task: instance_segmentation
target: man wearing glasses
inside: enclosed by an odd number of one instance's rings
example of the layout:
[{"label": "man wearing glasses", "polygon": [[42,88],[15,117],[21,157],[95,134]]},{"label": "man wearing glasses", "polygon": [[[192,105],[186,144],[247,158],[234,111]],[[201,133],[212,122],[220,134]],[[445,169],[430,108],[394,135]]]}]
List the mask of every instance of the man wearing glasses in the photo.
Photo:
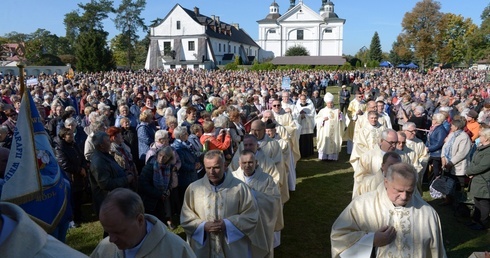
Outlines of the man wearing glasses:
[{"label": "man wearing glasses", "polygon": [[[381,132],[381,136],[379,142],[369,151],[365,153],[360,157],[356,167],[354,167],[354,183],[352,199],[366,192],[375,190],[378,185],[376,184],[371,184],[371,181],[365,179],[372,177],[375,173],[381,169],[383,157],[384,153],[388,152],[395,151],[398,141],[398,136],[396,131],[392,129],[386,129]],[[400,154],[402,161],[410,164],[411,163],[407,155],[399,152],[397,153]]]},{"label": "man wearing glasses", "polygon": [[[292,114],[285,111],[282,107],[281,100],[275,98],[272,102],[272,110],[274,117],[275,121],[281,126],[278,131],[282,139],[289,139],[290,143],[292,147],[294,159],[294,165],[301,157],[299,146],[299,140],[300,132],[298,131],[298,127],[292,116]],[[281,127],[284,129],[286,130],[282,130]]]},{"label": "man wearing glasses", "polygon": [[416,137],[416,124],[412,122],[408,122],[403,125],[402,129],[406,136],[406,147],[414,151],[414,156],[409,158],[412,158],[412,163],[415,167],[417,171],[419,177],[417,183],[417,187],[420,193],[422,193],[422,182],[427,165],[429,157],[424,142],[420,139]]}]

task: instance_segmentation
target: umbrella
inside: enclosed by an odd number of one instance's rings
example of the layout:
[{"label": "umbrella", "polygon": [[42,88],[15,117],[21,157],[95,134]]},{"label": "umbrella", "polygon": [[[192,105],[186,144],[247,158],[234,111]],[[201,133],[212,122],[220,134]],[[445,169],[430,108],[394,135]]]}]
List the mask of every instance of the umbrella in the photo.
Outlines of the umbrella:
[{"label": "umbrella", "polygon": [[395,67],[399,68],[407,68],[407,65],[403,64],[399,64],[399,65]]}]

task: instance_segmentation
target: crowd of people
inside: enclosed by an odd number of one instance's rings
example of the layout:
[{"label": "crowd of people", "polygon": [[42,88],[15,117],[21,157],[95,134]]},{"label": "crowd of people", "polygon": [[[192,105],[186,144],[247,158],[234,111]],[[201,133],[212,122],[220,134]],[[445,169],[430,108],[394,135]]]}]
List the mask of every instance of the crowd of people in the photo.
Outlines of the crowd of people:
[{"label": "crowd of people", "polygon": [[[438,214],[421,198],[423,181],[429,182],[443,173],[455,179],[459,193],[469,186],[475,205],[471,229],[487,229],[490,210],[490,162],[485,157],[490,141],[490,87],[485,80],[485,72],[468,70],[443,70],[436,68],[423,73],[411,70],[388,69],[344,72],[288,70],[284,71],[208,71],[204,70],[120,71],[66,75],[38,75],[38,84],[29,88],[50,137],[59,165],[71,183],[71,195],[74,227],[78,227],[88,219],[82,216],[82,205],[87,194],[109,240],[103,240],[91,256],[100,257],[161,252],[163,247],[155,247],[156,243],[171,241],[172,251],[184,257],[206,257],[210,256],[241,257],[247,253],[254,257],[273,257],[274,248],[280,245],[281,231],[285,226],[282,210],[296,187],[297,161],[315,155],[323,162],[335,162],[344,149],[354,170],[352,202],[341,215],[332,228],[332,256],[351,253],[361,244],[380,256],[412,253],[411,257],[445,256]],[[0,79],[1,96],[0,111],[0,160],[8,155],[21,102],[18,76],[1,74]],[[420,221],[420,227],[425,227],[429,218],[431,231],[413,226],[410,232],[402,234],[407,216]],[[187,236],[187,243],[174,238],[167,229],[181,224]],[[457,202],[458,194],[445,195],[444,205]],[[291,85],[282,85],[283,76],[291,77]],[[369,202],[379,203],[378,207],[365,206]],[[0,178],[6,169],[0,165]],[[428,237],[439,241],[424,241]],[[354,211],[362,216],[352,217]]]}]

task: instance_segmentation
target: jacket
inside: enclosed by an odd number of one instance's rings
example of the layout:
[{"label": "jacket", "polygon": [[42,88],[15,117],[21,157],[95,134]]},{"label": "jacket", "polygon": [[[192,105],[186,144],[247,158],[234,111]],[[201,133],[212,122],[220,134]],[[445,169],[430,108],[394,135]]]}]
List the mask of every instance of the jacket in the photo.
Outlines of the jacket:
[{"label": "jacket", "polygon": [[466,171],[466,175],[473,176],[470,187],[470,193],[475,197],[480,198],[484,198],[489,199],[490,197],[489,189],[490,175],[490,145],[478,147]]},{"label": "jacket", "polygon": [[[164,190],[161,190],[155,187],[153,179],[154,169],[154,163],[150,162],[144,166],[140,176],[138,182],[139,193],[141,197],[146,211],[155,211],[156,207],[159,202],[163,202],[162,197],[164,194]],[[170,178],[168,189],[170,189],[173,183],[172,180],[172,175]],[[170,171],[172,171],[173,165],[169,165],[171,166]]]},{"label": "jacket", "polygon": [[129,182],[128,181],[126,173],[119,165],[116,161],[113,156],[108,153],[104,153],[96,149],[93,153],[91,157],[92,158],[90,168],[90,180],[92,191],[93,198],[95,205],[97,216],[100,209],[100,205],[105,198],[108,193],[113,190],[120,187],[127,187]]},{"label": "jacket", "polygon": [[151,143],[155,142],[154,141],[155,131],[153,127],[149,124],[145,122],[141,122],[136,129],[137,130],[138,144],[138,159],[144,162],[146,157],[146,154],[150,147]]},{"label": "jacket", "polygon": [[181,140],[176,139],[172,145],[171,145],[175,150],[180,158],[181,162],[181,166],[178,172],[178,177],[179,185],[184,189],[191,183],[197,180],[198,178],[195,167],[195,164],[199,162],[198,157],[194,155],[190,148],[185,145]]},{"label": "jacket", "polygon": [[71,183],[72,191],[82,191],[85,185],[84,178],[81,173],[82,168],[87,169],[87,163],[83,154],[75,142],[69,143],[63,140],[58,137],[54,138],[55,145],[54,152],[59,165],[62,170],[66,173]]},{"label": "jacket", "polygon": [[445,129],[443,125],[439,125],[430,133],[429,134],[427,140],[426,145],[428,149],[430,157],[441,157],[441,150],[444,144],[444,141],[447,135],[448,135],[448,131]]},{"label": "jacket", "polygon": [[[468,163],[469,151],[470,153],[472,143],[468,135],[463,131],[462,131],[451,144],[452,146],[450,157],[447,161],[453,164],[453,166],[451,170],[451,174],[458,176],[464,176]],[[447,138],[447,140],[443,147],[441,151],[441,157],[444,157],[447,149],[451,147],[449,145],[454,133],[450,133]]]}]

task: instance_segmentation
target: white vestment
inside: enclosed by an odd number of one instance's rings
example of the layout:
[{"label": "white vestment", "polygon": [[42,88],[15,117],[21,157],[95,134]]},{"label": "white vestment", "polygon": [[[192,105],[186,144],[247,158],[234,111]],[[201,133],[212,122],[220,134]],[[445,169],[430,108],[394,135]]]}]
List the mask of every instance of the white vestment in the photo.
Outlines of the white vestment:
[{"label": "white vestment", "polygon": [[369,122],[368,124],[362,127],[359,132],[355,132],[353,141],[354,145],[349,161],[352,165],[355,170],[359,158],[365,153],[371,151],[374,147],[380,143],[382,131],[387,128],[378,123],[376,126],[372,126]]},{"label": "white vestment", "polygon": [[[376,144],[371,151],[364,153],[360,158],[356,164],[356,167],[354,167],[354,183],[352,197],[353,199],[361,194],[375,190],[378,186],[385,179],[381,171],[382,161],[383,157],[385,153],[380,148],[378,144]],[[410,159],[406,154],[396,150],[397,153],[401,156],[402,162],[406,163],[411,164]]]},{"label": "white vestment", "polygon": [[377,257],[409,258],[446,257],[439,217],[436,211],[417,194],[413,194],[411,199],[405,207],[395,207],[388,197],[384,184],[380,184],[376,190],[366,193],[351,201],[333,224],[331,234],[331,251],[334,258],[340,257],[359,258],[364,257],[369,258],[373,249],[374,233],[384,226],[393,226],[396,231],[396,238],[388,245],[376,248],[375,252]]},{"label": "white vestment", "polygon": [[420,193],[422,194],[422,183],[423,179],[428,163],[429,156],[425,145],[423,141],[417,138],[415,138],[412,140],[406,139],[406,147],[410,149],[414,152],[414,157],[410,157],[413,164],[417,171],[418,175],[417,187]]},{"label": "white vestment", "polygon": [[[190,184],[185,193],[184,201],[180,218],[181,224],[187,236],[187,240],[197,257],[243,258],[251,254],[251,242],[250,237],[254,232],[256,227],[260,227],[259,220],[259,212],[255,201],[249,187],[229,173],[225,173],[225,180],[218,186],[212,186],[206,176]],[[224,220],[226,227],[225,231],[218,233],[209,233],[204,231],[204,224],[209,221],[213,221],[218,219]]]},{"label": "white vestment", "polygon": [[285,110],[281,110],[278,114],[273,111],[275,121],[287,131],[285,132],[276,127],[277,131],[283,139],[288,139],[292,146],[293,156],[294,154],[294,160],[295,164],[301,157],[299,146],[299,139],[301,130],[300,125],[295,122],[291,114],[283,111]]},{"label": "white vestment", "polygon": [[256,242],[252,247],[253,257],[259,257],[262,251],[263,250],[256,250],[255,246],[259,246],[266,243],[265,248],[270,251],[266,257],[273,257],[273,251],[274,231],[279,231],[284,227],[283,223],[278,223],[278,218],[283,216],[282,209],[281,196],[279,192],[279,188],[270,175],[264,173],[260,167],[257,167],[253,175],[249,177],[246,176],[240,168],[237,170],[232,172],[233,176],[241,180],[250,187],[257,203],[260,215],[260,221],[264,230],[263,235],[256,231],[251,237],[252,243]]},{"label": "white vestment", "polygon": [[[319,111],[315,118],[315,121],[317,129],[317,147],[319,159],[323,159],[338,160],[338,154],[340,153],[342,144],[342,136],[344,132],[345,125],[342,113],[337,109],[332,109],[325,107]],[[328,117],[327,121],[324,117]]]}]

